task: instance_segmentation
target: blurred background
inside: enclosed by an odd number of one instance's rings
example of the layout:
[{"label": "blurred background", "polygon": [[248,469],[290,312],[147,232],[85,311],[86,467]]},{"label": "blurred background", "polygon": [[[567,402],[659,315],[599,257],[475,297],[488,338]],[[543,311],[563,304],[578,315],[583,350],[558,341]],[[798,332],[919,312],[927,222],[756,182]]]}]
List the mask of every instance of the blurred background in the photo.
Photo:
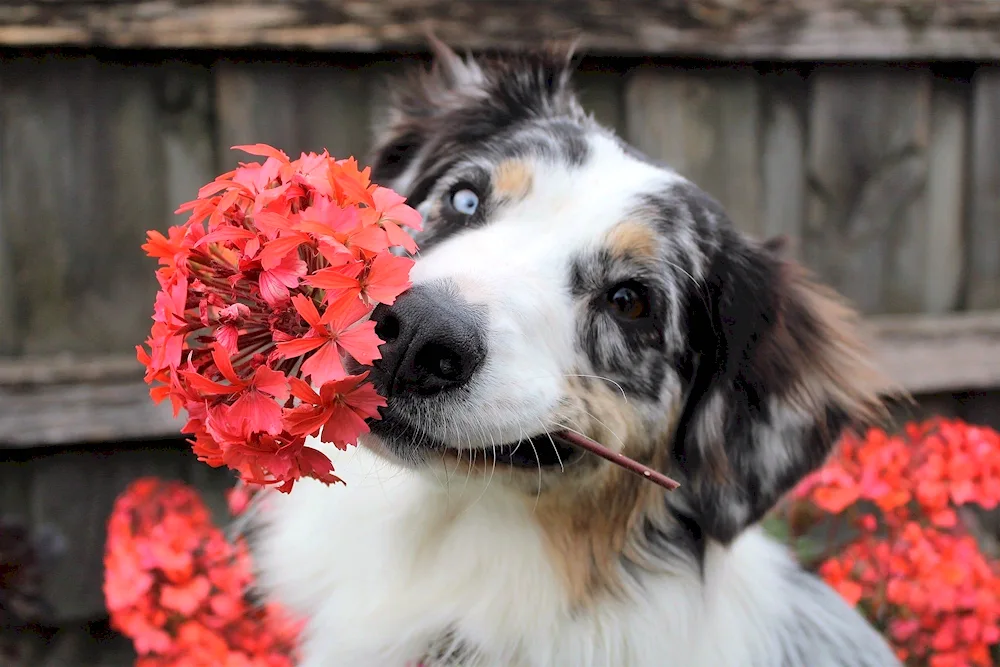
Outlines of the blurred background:
[{"label": "blurred background", "polygon": [[[44,566],[29,604],[34,616],[15,665],[130,665],[130,646],[107,629],[100,586],[105,523],[115,497],[136,476],[151,474],[193,482],[218,506],[230,478],[194,460],[168,411],[151,404],[133,349],[148,333],[155,289],[154,264],[140,249],[146,230],[175,224],[174,208],[239,159],[229,146],[264,141],[292,154],[306,150],[367,159],[372,121],[384,96],[382,76],[425,59],[425,27],[459,50],[502,50],[577,36],[584,56],[577,81],[585,106],[640,149],[671,164],[723,202],[738,226],[757,236],[787,235],[794,254],[858,305],[882,364],[920,400],[916,410],[1000,427],[1000,2],[992,0],[521,0],[285,0],[0,2],[0,516],[29,532],[0,538],[0,555],[22,548],[31,535]],[[0,596],[0,622],[15,602]],[[0,580],[25,575],[0,570]]]}]

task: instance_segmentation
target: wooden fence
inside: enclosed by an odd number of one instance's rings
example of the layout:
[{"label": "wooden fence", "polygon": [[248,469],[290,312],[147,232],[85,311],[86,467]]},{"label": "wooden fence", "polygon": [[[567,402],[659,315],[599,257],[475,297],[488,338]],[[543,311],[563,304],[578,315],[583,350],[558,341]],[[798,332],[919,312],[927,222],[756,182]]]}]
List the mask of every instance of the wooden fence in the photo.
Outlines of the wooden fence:
[{"label": "wooden fence", "polygon": [[866,313],[880,360],[930,409],[1000,426],[1000,3],[984,0],[832,0],[752,2],[739,0],[472,2],[155,2],[7,2],[0,6],[0,260],[0,513],[56,528],[66,548],[42,589],[52,608],[23,665],[124,664],[121,642],[102,641],[100,578],[104,522],[114,496],[136,475],[150,473],[194,481],[217,503],[226,478],[193,461],[176,439],[178,423],[150,403],[131,349],[147,334],[155,286],[152,263],[139,250],[146,229],[174,224],[173,209],[238,159],[230,145],[265,141],[291,152],[326,148],[338,156],[367,155],[371,117],[381,108],[383,76],[423,57],[422,20],[433,18],[438,35],[462,48],[506,48],[579,33],[585,53],[577,81],[586,107],[641,149],[671,163],[724,202],[738,226],[756,235],[786,234],[800,258]]}]

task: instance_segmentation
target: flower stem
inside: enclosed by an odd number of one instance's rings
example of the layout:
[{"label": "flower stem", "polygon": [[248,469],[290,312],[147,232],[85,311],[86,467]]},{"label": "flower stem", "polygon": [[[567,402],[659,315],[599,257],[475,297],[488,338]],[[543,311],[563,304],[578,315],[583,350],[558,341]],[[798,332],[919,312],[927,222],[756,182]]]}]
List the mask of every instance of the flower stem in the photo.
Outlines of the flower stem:
[{"label": "flower stem", "polygon": [[553,434],[569,444],[576,446],[607,460],[639,476],[649,480],[670,491],[677,489],[680,485],[678,482],[657,471],[634,460],[620,453],[613,451],[591,439],[570,431],[562,431],[557,434]]}]

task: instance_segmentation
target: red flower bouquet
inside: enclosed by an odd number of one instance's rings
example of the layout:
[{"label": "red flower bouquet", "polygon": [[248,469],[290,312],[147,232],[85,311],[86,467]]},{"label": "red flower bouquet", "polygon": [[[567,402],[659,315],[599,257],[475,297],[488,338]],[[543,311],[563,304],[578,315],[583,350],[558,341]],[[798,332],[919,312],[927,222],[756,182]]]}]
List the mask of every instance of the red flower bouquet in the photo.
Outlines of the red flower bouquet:
[{"label": "red flower bouquet", "polygon": [[135,481],[116,501],[109,524],[106,547],[104,592],[113,627],[131,639],[138,654],[137,667],[293,667],[301,624],[274,605],[255,605],[245,594],[252,581],[252,566],[244,543],[230,543],[212,522],[210,514],[195,490],[181,483],[148,478]]},{"label": "red flower bouquet", "polygon": [[189,417],[182,431],[193,436],[193,448],[199,459],[215,467],[228,466],[249,483],[274,486],[288,493],[297,479],[310,476],[326,483],[339,482],[328,457],[305,443],[311,435],[342,449],[355,442],[385,403],[363,374],[349,375],[341,361],[348,355],[364,366],[379,358],[380,341],[368,316],[378,303],[391,304],[408,286],[412,259],[394,255],[389,248],[400,247],[411,253],[417,248],[405,229],[420,229],[421,218],[397,193],[369,182],[369,169],[359,170],[355,159],[337,160],[326,154],[303,154],[296,160],[267,145],[237,147],[267,159],[262,163],[245,163],[202,188],[196,199],[177,210],[191,213],[186,223],[170,228],[167,236],[151,230],[143,250],[160,262],[151,336],[137,351],[155,402],[170,399],[176,417],[183,408]]}]

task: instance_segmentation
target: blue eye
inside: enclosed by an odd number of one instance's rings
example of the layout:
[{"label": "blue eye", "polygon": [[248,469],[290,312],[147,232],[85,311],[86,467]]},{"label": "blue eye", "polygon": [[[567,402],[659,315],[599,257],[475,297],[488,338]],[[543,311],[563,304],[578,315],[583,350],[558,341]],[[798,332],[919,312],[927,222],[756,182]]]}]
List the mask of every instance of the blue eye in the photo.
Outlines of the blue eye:
[{"label": "blue eye", "polygon": [[458,212],[464,215],[471,216],[477,211],[479,203],[479,197],[477,193],[471,189],[463,187],[454,191],[451,196],[451,206]]}]

